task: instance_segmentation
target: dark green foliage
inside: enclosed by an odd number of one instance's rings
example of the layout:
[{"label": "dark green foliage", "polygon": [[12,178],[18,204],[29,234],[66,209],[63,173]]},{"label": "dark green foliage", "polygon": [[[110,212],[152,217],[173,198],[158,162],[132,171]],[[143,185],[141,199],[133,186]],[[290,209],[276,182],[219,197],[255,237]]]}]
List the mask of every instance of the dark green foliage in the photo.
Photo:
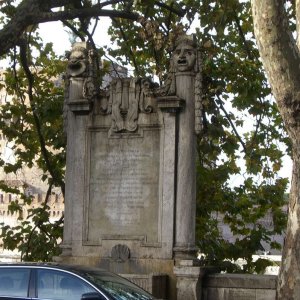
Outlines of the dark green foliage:
[{"label": "dark green foliage", "polygon": [[[199,158],[198,167],[197,236],[198,244],[202,252],[206,254],[206,263],[222,265],[227,271],[230,263],[223,264],[224,259],[234,261],[243,257],[247,263],[241,271],[238,267],[236,271],[251,272],[261,272],[268,264],[263,259],[252,263],[252,254],[262,250],[262,241],[270,244],[272,249],[278,249],[278,244],[270,241],[273,235],[282,233],[286,225],[286,214],[282,207],[287,203],[284,197],[288,182],[287,178],[279,178],[277,173],[282,167],[282,161],[285,147],[290,150],[290,143],[288,139],[265,77],[255,44],[250,13],[250,2],[229,1],[201,1],[201,20],[202,30],[199,34],[203,47],[204,59],[203,68],[205,93],[204,97],[205,117],[205,128],[202,136],[198,141]],[[231,230],[235,239],[231,242],[225,241],[217,226],[221,219]],[[269,214],[273,217],[273,223],[268,229],[261,225],[261,220]],[[238,183],[228,184],[238,175]]]},{"label": "dark green foliage", "polygon": [[[30,67],[34,81],[31,92],[29,90],[29,80],[25,73],[19,56],[11,52],[12,67],[6,70],[5,85],[7,93],[13,97],[12,101],[7,103],[0,108],[1,117],[0,122],[1,129],[7,140],[12,146],[14,153],[14,161],[8,163],[1,159],[1,164],[6,173],[18,173],[25,167],[37,166],[43,174],[40,180],[45,182],[50,186],[41,206],[29,209],[27,218],[23,219],[23,208],[32,203],[32,197],[26,195],[26,186],[16,187],[7,186],[3,181],[0,186],[2,191],[16,195],[16,199],[9,204],[9,214],[19,213],[19,225],[14,227],[2,226],[1,237],[5,248],[12,250],[17,249],[21,252],[22,260],[31,261],[49,261],[54,256],[59,254],[58,242],[62,237],[63,218],[53,223],[49,222],[49,207],[47,203],[54,187],[64,193],[65,145],[65,138],[63,132],[63,84],[61,76],[65,68],[65,62],[60,58],[56,57],[51,44],[43,45],[37,34],[28,35],[28,45],[32,51],[37,52],[35,57],[27,53],[27,62]],[[32,93],[32,97],[27,96]]]},{"label": "dark green foliage", "polygon": [[[2,224],[2,229],[1,238],[6,249],[11,250],[18,249],[21,254],[21,259],[24,261],[51,261],[52,257],[60,254],[60,250],[58,246],[58,242],[62,236],[62,221],[60,220],[53,224],[49,223],[49,207],[46,206],[29,210],[29,219],[21,221],[19,225],[11,228],[10,226]],[[10,207],[10,211],[14,211],[16,208],[13,203]],[[27,221],[32,220],[31,222]]]}]

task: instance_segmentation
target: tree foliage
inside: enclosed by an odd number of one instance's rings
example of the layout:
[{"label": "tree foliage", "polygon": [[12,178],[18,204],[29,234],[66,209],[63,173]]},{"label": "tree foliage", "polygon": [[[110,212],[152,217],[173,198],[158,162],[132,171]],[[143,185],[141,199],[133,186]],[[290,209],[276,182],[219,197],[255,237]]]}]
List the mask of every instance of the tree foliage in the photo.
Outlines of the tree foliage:
[{"label": "tree foliage", "polygon": [[[65,144],[65,138],[62,131],[63,120],[62,116],[63,98],[63,87],[60,79],[65,69],[65,62],[53,52],[51,43],[44,45],[37,33],[28,33],[26,47],[37,54],[33,55],[29,52],[19,54],[15,51],[10,53],[12,65],[5,72],[5,81],[2,87],[6,89],[7,94],[13,99],[1,106],[1,118],[0,122],[1,130],[14,154],[14,160],[1,159],[1,164],[5,173],[19,174],[25,167],[31,168],[35,166],[41,170],[41,181],[47,183],[48,187],[43,204],[37,207],[31,207],[28,211],[28,217],[24,218],[23,208],[32,203],[33,197],[27,193],[26,187],[9,187],[5,181],[1,181],[1,188],[4,192],[16,194],[15,200],[9,204],[9,214],[19,214],[19,221],[17,226],[11,227],[3,224],[1,236],[4,247],[10,250],[18,249],[23,260],[40,260],[44,261],[51,260],[52,256],[59,253],[58,243],[62,236],[63,217],[52,224],[49,220],[50,208],[48,204],[49,199],[54,190],[60,189],[59,193],[64,194]],[[60,86],[56,83],[60,82]]]},{"label": "tree foliage", "polygon": [[[222,265],[230,271],[233,265],[223,262],[244,258],[248,262],[241,272],[260,272],[267,263],[261,260],[253,263],[252,254],[262,249],[262,243],[270,244],[272,248],[278,249],[279,245],[272,240],[272,236],[282,233],[286,222],[285,211],[281,208],[286,204],[284,195],[289,181],[276,175],[282,167],[282,159],[286,149],[290,152],[290,144],[264,74],[254,40],[249,1],[226,0],[222,1],[193,0],[173,1],[90,1],[60,1],[61,11],[50,13],[51,9],[58,6],[58,1],[53,0],[46,3],[42,1],[24,0],[21,7],[8,0],[1,8],[3,28],[0,32],[0,43],[12,27],[20,33],[21,38],[7,43],[0,54],[8,53],[14,66],[8,73],[6,81],[8,93],[16,95],[14,102],[3,106],[1,126],[5,135],[15,144],[16,164],[3,165],[7,172],[15,172],[24,165],[32,166],[36,164],[42,169],[49,184],[49,194],[54,186],[63,189],[64,153],[64,139],[62,133],[62,115],[63,89],[55,86],[48,78],[57,78],[64,70],[64,60],[55,56],[50,45],[43,45],[37,33],[38,23],[59,20],[81,39],[89,40],[94,46],[93,37],[94,29],[97,24],[93,19],[106,15],[111,17],[112,23],[109,32],[117,47],[113,49],[108,45],[96,50],[107,57],[113,57],[119,64],[133,66],[135,76],[154,76],[162,83],[166,77],[172,44],[179,34],[188,30],[193,22],[198,22],[196,33],[203,54],[203,84],[204,130],[198,140],[197,187],[197,244],[206,257],[204,263]],[[61,220],[53,226],[49,225],[47,210],[33,211],[32,215],[36,220],[34,227],[26,220],[20,228],[4,228],[2,232],[5,247],[11,248],[18,247],[25,253],[24,259],[47,259],[56,253],[56,239],[61,233]],[[41,257],[36,254],[42,251],[31,246],[33,241],[45,241],[53,240],[53,254]],[[16,20],[24,7],[35,4],[31,18],[22,21],[22,27]],[[218,227],[221,218],[234,234],[234,240],[227,241]],[[273,226],[266,228],[261,221],[267,214],[273,219]],[[29,94],[29,106],[24,105],[24,94]],[[6,120],[18,120],[7,126]],[[235,177],[239,178],[238,184],[231,183]],[[35,56],[30,55],[33,49],[38,52]],[[109,3],[113,7],[105,9]],[[43,207],[47,208],[47,198]],[[10,208],[18,210],[18,205]]]},{"label": "tree foliage", "polygon": [[[199,140],[198,191],[198,240],[207,257],[208,261],[220,264],[225,258],[235,260],[242,256],[247,262],[243,271],[260,271],[261,260],[252,264],[252,254],[262,249],[262,242],[270,244],[272,249],[280,249],[279,245],[272,240],[272,235],[281,234],[285,227],[286,217],[282,207],[286,202],[284,195],[288,182],[286,178],[281,178],[276,174],[282,167],[285,146],[289,152],[290,145],[275,103],[270,94],[270,89],[265,77],[254,40],[249,2],[231,1],[202,1],[201,11],[206,11],[201,16],[201,30],[200,37],[203,47],[204,100],[206,113],[203,137]],[[219,213],[236,238],[231,243],[224,239],[217,228],[217,220],[210,217],[213,210]],[[260,223],[269,213],[273,221],[273,226],[266,228]],[[244,178],[236,185],[228,185],[230,179],[240,174]]]}]

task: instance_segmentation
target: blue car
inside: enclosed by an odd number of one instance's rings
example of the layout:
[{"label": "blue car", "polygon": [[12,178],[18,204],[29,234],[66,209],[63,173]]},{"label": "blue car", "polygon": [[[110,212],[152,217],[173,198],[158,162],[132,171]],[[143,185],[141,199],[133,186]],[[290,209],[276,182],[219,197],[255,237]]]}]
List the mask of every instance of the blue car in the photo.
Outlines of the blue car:
[{"label": "blue car", "polygon": [[80,266],[73,266],[48,263],[16,263],[12,264],[0,264],[0,300],[24,299],[61,300],[133,300],[152,300],[154,297],[129,281],[115,274],[102,269]]}]

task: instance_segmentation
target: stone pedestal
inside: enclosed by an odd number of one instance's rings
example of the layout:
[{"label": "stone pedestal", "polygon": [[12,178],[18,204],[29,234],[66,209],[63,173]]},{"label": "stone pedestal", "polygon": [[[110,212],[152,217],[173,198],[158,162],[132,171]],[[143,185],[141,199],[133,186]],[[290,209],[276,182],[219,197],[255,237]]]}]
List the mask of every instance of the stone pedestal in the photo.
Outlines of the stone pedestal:
[{"label": "stone pedestal", "polygon": [[202,278],[205,273],[204,269],[199,266],[194,266],[191,260],[181,261],[178,266],[174,266],[174,273],[177,278],[177,286],[176,284],[177,291],[177,300],[201,300],[201,292],[202,294],[201,288],[202,284],[201,283]]},{"label": "stone pedestal", "polygon": [[219,272],[219,269],[215,267],[207,267],[199,266],[199,260],[177,260],[174,269],[174,273],[177,278],[177,283],[176,287],[177,295],[176,293],[177,300],[202,300],[203,294],[203,278],[210,274]]}]

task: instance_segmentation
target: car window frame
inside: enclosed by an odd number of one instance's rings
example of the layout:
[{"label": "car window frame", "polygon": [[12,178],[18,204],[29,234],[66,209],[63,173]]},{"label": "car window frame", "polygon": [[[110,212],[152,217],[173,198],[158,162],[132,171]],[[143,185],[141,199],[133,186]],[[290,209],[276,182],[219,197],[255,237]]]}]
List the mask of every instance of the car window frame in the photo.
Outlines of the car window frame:
[{"label": "car window frame", "polygon": [[30,294],[31,294],[32,284],[32,270],[30,266],[26,266],[10,265],[2,265],[0,268],[0,270],[5,270],[3,269],[9,270],[18,269],[29,270],[29,277],[27,285],[27,289],[26,296],[22,296],[10,295],[12,296],[4,295],[5,296],[0,295],[0,300],[12,299],[21,300],[27,300],[32,298]]},{"label": "car window frame", "polygon": [[75,272],[65,269],[49,266],[31,266],[32,270],[32,277],[31,275],[32,281],[32,289],[33,293],[29,295],[32,295],[32,300],[38,300],[43,299],[38,297],[38,270],[50,270],[59,272],[63,274],[67,274],[76,277],[76,278],[81,280],[94,289],[100,295],[106,299],[104,300],[114,300],[110,296],[106,295],[103,291],[96,286],[85,278],[76,272]]}]

